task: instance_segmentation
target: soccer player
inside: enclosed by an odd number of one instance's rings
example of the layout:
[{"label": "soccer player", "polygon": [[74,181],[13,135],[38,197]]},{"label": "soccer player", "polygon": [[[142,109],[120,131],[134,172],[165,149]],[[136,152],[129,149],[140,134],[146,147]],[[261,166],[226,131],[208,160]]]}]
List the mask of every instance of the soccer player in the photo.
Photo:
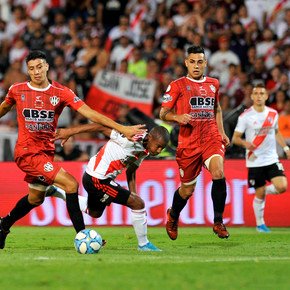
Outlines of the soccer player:
[{"label": "soccer player", "polygon": [[[129,140],[118,132],[101,126],[96,124],[86,124],[86,125],[65,129],[58,129],[56,136],[57,139],[63,139],[62,145],[69,136],[82,132],[95,131],[100,131],[106,135],[110,136],[110,140],[102,147],[98,154],[92,157],[88,163],[86,170],[83,176],[83,185],[89,195],[87,201],[83,196],[79,200],[81,208],[91,216],[97,218],[102,215],[106,207],[110,205],[112,202],[126,206],[131,209],[131,214],[132,222],[138,242],[138,250],[143,251],[160,251],[160,249],[153,245],[147,238],[147,225],[145,205],[143,200],[137,195],[136,180],[136,171],[141,163],[149,154],[154,156],[160,153],[165,147],[169,140],[169,133],[166,128],[159,126],[154,127],[149,133],[145,133],[139,136],[135,143]],[[122,187],[115,182],[116,177],[125,169],[129,191]],[[48,189],[48,195],[59,197],[65,200],[65,194],[55,187]]]},{"label": "soccer player", "polygon": [[31,51],[26,59],[27,69],[30,80],[22,83],[17,83],[11,86],[4,101],[0,104],[0,118],[3,116],[15,106],[17,111],[18,131],[18,138],[15,150],[15,161],[20,169],[26,173],[25,180],[28,184],[28,194],[19,200],[10,213],[5,217],[0,219],[0,247],[2,250],[5,246],[5,240],[11,226],[28,213],[35,207],[40,205],[44,199],[47,186],[51,184],[55,184],[66,191],[67,206],[68,212],[77,233],[85,227],[83,219],[78,202],[78,184],[75,178],[55,163],[53,161],[55,147],[53,141],[50,140],[54,137],[58,119],[64,107],[68,106],[77,111],[84,116],[92,121],[115,129],[130,138],[137,133],[143,133],[142,125],[127,127],[121,125],[93,110],[77,97],[72,91],[56,82],[48,79],[47,74],[49,67],[46,59],[46,55],[41,51]]},{"label": "soccer player", "polygon": [[213,231],[220,238],[229,238],[229,233],[223,223],[223,214],[227,192],[223,166],[224,162],[225,146],[229,146],[229,140],[224,131],[222,119],[222,113],[219,101],[219,83],[217,79],[204,76],[204,72],[207,64],[203,48],[198,46],[192,46],[187,49],[187,55],[185,59],[185,64],[187,68],[187,76],[182,77],[170,83],[163,97],[162,106],[160,112],[160,118],[165,121],[173,121],[179,123],[180,127],[176,156],[176,160],[179,167],[181,186],[175,191],[171,208],[167,209],[167,218],[166,229],[169,236],[174,241],[178,235],[178,222],[180,213],[187,203],[187,201],[192,195],[195,188],[197,178],[203,166],[210,172],[213,181],[211,194],[213,202],[214,214],[214,222]]},{"label": "soccer player", "polygon": [[[253,200],[253,207],[256,220],[256,228],[258,232],[268,233],[270,230],[266,225],[264,219],[264,211],[266,194],[277,194],[285,192],[287,188],[287,180],[283,170],[283,166],[279,161],[276,149],[276,140],[283,149],[288,159],[290,159],[290,151],[282,135],[279,131],[278,124],[278,112],[275,110],[265,105],[268,98],[267,91],[263,84],[257,84],[252,91],[251,98],[253,102],[252,106],[239,116],[238,122],[232,140],[233,143],[246,149],[246,166],[248,169],[248,186],[255,188],[255,196]],[[266,181],[272,182],[270,185],[266,185]],[[243,134],[245,134],[245,139],[242,139]]]}]

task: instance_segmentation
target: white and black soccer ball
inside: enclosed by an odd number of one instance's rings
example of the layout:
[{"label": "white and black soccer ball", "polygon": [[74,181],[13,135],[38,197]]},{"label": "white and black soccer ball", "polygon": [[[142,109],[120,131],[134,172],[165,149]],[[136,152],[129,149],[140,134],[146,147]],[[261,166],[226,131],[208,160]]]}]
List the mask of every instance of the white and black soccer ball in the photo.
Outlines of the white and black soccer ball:
[{"label": "white and black soccer ball", "polygon": [[83,254],[94,254],[99,252],[102,246],[102,237],[95,230],[89,229],[84,229],[77,233],[74,240],[74,245],[78,253]]}]

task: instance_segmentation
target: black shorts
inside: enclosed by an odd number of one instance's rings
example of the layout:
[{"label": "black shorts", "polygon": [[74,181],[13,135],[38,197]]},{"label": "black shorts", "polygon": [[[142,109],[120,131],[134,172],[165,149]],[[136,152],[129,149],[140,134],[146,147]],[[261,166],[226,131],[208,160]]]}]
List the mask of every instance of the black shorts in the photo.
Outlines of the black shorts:
[{"label": "black shorts", "polygon": [[100,212],[104,211],[105,207],[110,205],[111,202],[119,204],[126,205],[128,199],[130,195],[130,191],[129,191],[122,187],[113,180],[109,179],[101,180],[91,176],[85,172],[82,179],[83,185],[88,194],[88,208],[91,210]]},{"label": "black shorts", "polygon": [[283,165],[279,162],[266,166],[258,167],[252,167],[248,168],[248,186],[251,187],[258,188],[264,186],[266,183],[266,181],[271,181],[272,178],[280,176],[285,176],[284,171]]}]

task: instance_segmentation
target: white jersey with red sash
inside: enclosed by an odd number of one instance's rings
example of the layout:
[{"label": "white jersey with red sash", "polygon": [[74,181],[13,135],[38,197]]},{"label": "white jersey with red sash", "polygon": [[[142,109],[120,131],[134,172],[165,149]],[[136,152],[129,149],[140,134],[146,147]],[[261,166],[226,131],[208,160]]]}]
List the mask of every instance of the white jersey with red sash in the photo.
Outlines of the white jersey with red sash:
[{"label": "white jersey with red sash", "polygon": [[276,145],[275,130],[278,129],[278,115],[277,111],[266,106],[263,112],[258,112],[252,107],[251,107],[240,115],[238,121],[235,131],[242,133],[245,133],[245,137],[246,141],[250,142],[255,145],[256,149],[253,151],[246,150],[246,167],[257,167],[266,166],[278,162],[278,157],[276,149]]},{"label": "white jersey with red sash", "polygon": [[114,179],[125,169],[134,164],[139,167],[141,163],[150,153],[145,149],[143,145],[143,141],[147,134],[147,133],[140,135],[138,139],[134,142],[130,141],[125,137],[118,132],[114,130],[112,130],[109,141],[102,147],[98,154],[92,157],[87,165],[86,172],[90,175],[99,179],[105,179],[109,178]]}]

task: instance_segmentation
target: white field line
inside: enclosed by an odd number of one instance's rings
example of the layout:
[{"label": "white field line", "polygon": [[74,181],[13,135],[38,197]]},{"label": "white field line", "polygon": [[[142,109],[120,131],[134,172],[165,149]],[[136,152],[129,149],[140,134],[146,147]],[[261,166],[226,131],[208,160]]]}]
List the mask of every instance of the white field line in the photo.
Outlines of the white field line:
[{"label": "white field line", "polygon": [[[170,264],[175,264],[192,262],[203,263],[213,263],[236,262],[257,262],[280,261],[290,261],[290,257],[282,257],[284,256],[278,257],[267,256],[255,257],[245,257],[239,256],[231,257],[213,258],[191,257],[183,258],[185,257],[171,257],[169,260],[169,257],[160,256],[156,253],[142,253],[144,260],[150,263],[168,263],[170,259]],[[67,260],[69,259],[74,260],[78,258],[77,256],[69,258],[68,257],[64,258],[60,257],[51,257],[37,256],[32,260],[40,260],[44,261],[45,260]],[[125,259],[120,260],[116,259],[114,262],[124,264],[131,263],[131,260],[123,260]],[[90,256],[94,259],[100,256],[96,254],[96,255],[87,255]]]}]

